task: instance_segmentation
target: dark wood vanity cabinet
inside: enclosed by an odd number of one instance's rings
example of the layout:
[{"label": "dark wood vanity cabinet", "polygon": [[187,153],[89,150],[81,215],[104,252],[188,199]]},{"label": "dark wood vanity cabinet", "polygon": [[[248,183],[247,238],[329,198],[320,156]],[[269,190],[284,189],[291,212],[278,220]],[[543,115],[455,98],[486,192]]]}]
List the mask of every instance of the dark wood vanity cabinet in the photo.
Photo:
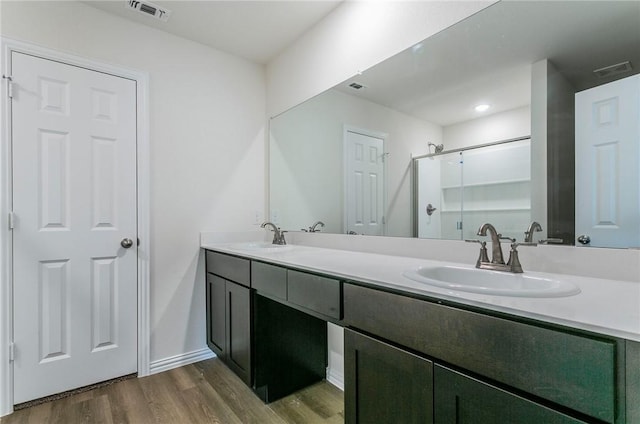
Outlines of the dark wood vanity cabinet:
[{"label": "dark wood vanity cabinet", "polygon": [[459,372],[436,365],[434,371],[434,424],[501,424],[505,423],[514,424],[585,424],[586,422],[571,417],[504,390],[483,382]]},{"label": "dark wood vanity cabinet", "polygon": [[340,281],[310,273],[293,270],[270,264],[212,251],[206,251],[206,289],[207,343],[211,350],[233,371],[265,402],[272,402],[325,378],[327,362],[327,319],[338,319],[341,312]]},{"label": "dark wood vanity cabinet", "polygon": [[207,344],[225,364],[239,376],[246,384],[250,385],[252,380],[251,311],[251,298],[249,272],[249,260],[207,251],[206,303],[207,319]]},{"label": "dark wood vanity cabinet", "polygon": [[340,281],[310,273],[290,269],[257,261],[251,261],[252,288],[254,292],[253,315],[255,360],[253,390],[264,402],[271,402],[322,380],[326,376],[327,356],[327,319],[339,319],[341,308]]},{"label": "dark wood vanity cabinet", "polygon": [[345,424],[401,423],[406,424],[556,424],[585,424],[586,422],[569,416],[459,372],[434,363],[423,357],[363,334],[345,328]]},{"label": "dark wood vanity cabinet", "polygon": [[428,424],[433,422],[433,363],[426,359],[357,332],[346,329],[344,335],[345,343],[345,424],[354,424],[400,423],[407,424]]},{"label": "dark wood vanity cabinet", "polygon": [[391,423],[482,424],[572,424],[583,423],[640,424],[640,343],[486,311],[419,295],[359,282],[345,282],[332,276],[210,251],[206,252],[207,345],[266,402],[271,402],[324,378],[327,361],[327,321],[344,326],[345,394],[345,424]]},{"label": "dark wood vanity cabinet", "polygon": [[[444,305],[440,303],[354,284],[344,284],[344,324],[353,330],[345,330],[345,395],[348,424],[376,422],[366,420],[347,405],[354,402],[358,405],[376,404],[378,409],[401,410],[399,400],[377,387],[368,392],[361,389],[361,369],[367,366],[360,363],[361,339],[353,336],[355,330],[382,345],[388,345],[410,357],[415,355],[432,360],[435,365],[433,381],[428,381],[417,373],[400,377],[407,390],[417,384],[433,392],[433,415],[437,424],[460,423],[500,424],[505,423],[569,423],[592,422],[625,423],[623,394],[625,390],[618,383],[624,369],[624,343],[619,340],[577,334],[520,322]],[[394,385],[393,375],[384,363],[385,354],[379,353],[377,368]],[[425,422],[406,418],[403,423]],[[375,364],[376,360],[367,358],[364,364]],[[431,406],[422,402],[424,410],[430,410]]]}]

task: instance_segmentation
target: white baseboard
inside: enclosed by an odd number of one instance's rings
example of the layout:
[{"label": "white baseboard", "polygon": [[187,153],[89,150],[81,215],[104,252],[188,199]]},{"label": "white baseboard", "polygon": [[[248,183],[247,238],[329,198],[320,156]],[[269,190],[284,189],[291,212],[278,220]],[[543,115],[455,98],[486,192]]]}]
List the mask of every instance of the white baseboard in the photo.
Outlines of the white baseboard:
[{"label": "white baseboard", "polygon": [[343,373],[337,371],[329,367],[327,367],[326,375],[326,379],[327,381],[341,390],[344,391],[344,377]]},{"label": "white baseboard", "polygon": [[202,349],[154,361],[150,363],[149,375],[158,373],[193,363],[212,358],[216,356],[211,350],[207,348]]}]

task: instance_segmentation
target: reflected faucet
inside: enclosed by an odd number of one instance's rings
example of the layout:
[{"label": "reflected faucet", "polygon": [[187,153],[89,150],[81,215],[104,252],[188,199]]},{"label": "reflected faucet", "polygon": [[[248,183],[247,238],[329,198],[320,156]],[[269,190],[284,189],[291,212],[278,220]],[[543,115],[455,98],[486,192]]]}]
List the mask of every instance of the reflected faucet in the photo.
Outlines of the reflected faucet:
[{"label": "reflected faucet", "polygon": [[318,232],[321,230],[317,229],[317,226],[319,226],[322,228],[326,225],[321,221],[317,221],[310,227],[309,228],[309,232]]},{"label": "reflected faucet", "polygon": [[534,221],[532,221],[525,233],[524,242],[529,243],[533,242],[533,235],[534,231],[536,232],[540,232],[543,230],[541,226],[538,222]]},{"label": "reflected faucet", "polygon": [[270,222],[265,222],[261,224],[261,228],[265,228],[268,226],[272,227],[271,228],[274,233],[274,237],[272,243],[272,244],[279,245],[286,245],[286,241],[284,235],[284,233],[287,231],[283,231],[278,227],[274,224]]},{"label": "reflected faucet", "polygon": [[[537,221],[532,221],[525,233],[524,243],[533,243],[533,231],[538,232],[543,231],[541,226]],[[537,244],[562,244],[564,239],[558,238],[548,238],[544,239],[538,240]]]}]

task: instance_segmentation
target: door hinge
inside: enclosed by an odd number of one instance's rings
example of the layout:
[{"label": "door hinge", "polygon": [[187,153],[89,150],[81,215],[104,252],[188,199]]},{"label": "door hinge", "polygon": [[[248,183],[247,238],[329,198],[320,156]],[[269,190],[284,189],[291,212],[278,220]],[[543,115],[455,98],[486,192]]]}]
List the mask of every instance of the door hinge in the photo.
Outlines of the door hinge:
[{"label": "door hinge", "polygon": [[13,230],[15,227],[15,215],[13,212],[9,212],[8,217],[8,226],[9,230]]},{"label": "door hinge", "polygon": [[15,345],[13,342],[9,344],[9,361],[12,362],[15,360]]},{"label": "door hinge", "polygon": [[11,76],[9,76],[3,75],[2,77],[7,83],[7,94],[9,98],[13,98],[13,81]]}]

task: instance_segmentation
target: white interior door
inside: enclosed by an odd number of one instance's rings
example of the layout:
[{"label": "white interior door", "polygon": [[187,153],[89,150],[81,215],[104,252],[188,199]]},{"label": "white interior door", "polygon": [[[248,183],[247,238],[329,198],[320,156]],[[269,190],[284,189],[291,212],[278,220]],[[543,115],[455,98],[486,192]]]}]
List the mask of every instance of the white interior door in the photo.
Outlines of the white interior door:
[{"label": "white interior door", "polygon": [[347,129],[345,136],[345,176],[346,180],[345,199],[346,232],[352,231],[359,234],[372,235],[384,235],[384,139],[363,134]]},{"label": "white interior door", "polygon": [[[19,53],[13,52],[11,70],[14,83],[12,104],[13,206],[15,217],[13,254],[14,266],[14,402],[18,403],[135,372],[137,368],[136,129],[136,85],[135,81]],[[122,239],[132,239],[131,249],[121,246]]]},{"label": "white interior door", "polygon": [[[576,105],[576,190],[576,237],[583,235],[590,237],[590,246],[603,247],[640,247],[640,135],[640,75],[636,75],[577,93],[575,97]],[[578,241],[577,246],[583,245]]]}]

